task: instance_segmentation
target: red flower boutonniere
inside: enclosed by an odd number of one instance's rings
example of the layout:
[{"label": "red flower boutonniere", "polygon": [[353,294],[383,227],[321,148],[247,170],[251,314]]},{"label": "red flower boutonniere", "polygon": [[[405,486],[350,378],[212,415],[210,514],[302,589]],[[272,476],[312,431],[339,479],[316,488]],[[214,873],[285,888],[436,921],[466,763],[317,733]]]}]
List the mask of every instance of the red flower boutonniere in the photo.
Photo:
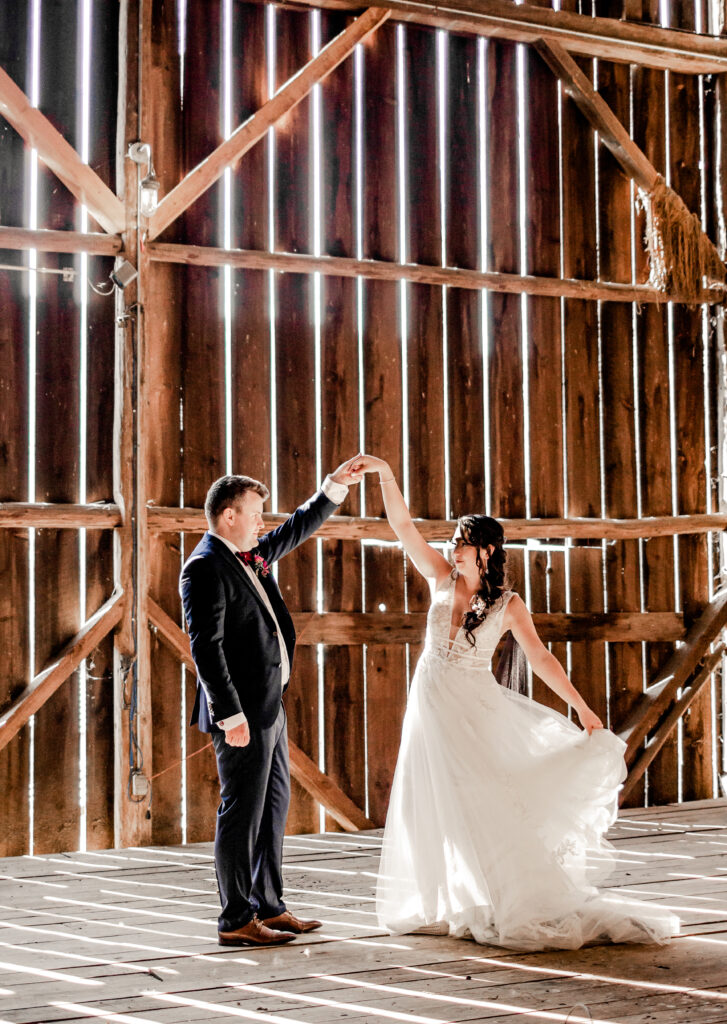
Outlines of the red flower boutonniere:
[{"label": "red flower boutonniere", "polygon": [[269,575],[270,571],[270,567],[266,560],[258,554],[253,555],[251,551],[237,553],[242,562],[252,568],[257,576],[261,576],[265,577]]}]

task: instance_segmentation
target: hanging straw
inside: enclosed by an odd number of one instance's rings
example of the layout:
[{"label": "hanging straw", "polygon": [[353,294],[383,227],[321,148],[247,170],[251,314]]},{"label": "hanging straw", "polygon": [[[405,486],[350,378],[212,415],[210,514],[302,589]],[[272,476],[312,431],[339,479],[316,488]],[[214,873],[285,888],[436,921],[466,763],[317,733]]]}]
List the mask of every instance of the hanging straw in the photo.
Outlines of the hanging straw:
[{"label": "hanging straw", "polygon": [[658,176],[654,186],[649,192],[639,189],[639,204],[646,214],[645,244],[648,252],[650,272],[649,285],[691,307],[707,301],[716,301],[718,296],[710,296],[710,291],[722,291],[727,275],[727,270],[714,245],[704,232],[699,218],[688,210],[681,197],[668,186],[662,176]]}]

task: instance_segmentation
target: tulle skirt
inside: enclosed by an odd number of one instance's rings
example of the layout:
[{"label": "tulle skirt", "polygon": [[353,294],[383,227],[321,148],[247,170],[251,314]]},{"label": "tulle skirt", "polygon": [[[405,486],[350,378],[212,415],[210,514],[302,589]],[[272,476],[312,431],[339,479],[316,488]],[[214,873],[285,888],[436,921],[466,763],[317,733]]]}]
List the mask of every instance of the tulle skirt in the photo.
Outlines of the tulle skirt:
[{"label": "tulle skirt", "polygon": [[560,714],[498,685],[490,670],[453,663],[434,650],[425,650],[417,667],[409,699],[386,824],[377,890],[377,909],[380,925],[395,934],[427,929],[520,950],[575,949],[588,942],[664,942],[679,931],[679,918],[662,907],[599,892],[597,886],[612,872],[618,853],[603,836],[617,815],[617,795],[626,773],[623,741],[607,730],[594,731],[591,736]]}]

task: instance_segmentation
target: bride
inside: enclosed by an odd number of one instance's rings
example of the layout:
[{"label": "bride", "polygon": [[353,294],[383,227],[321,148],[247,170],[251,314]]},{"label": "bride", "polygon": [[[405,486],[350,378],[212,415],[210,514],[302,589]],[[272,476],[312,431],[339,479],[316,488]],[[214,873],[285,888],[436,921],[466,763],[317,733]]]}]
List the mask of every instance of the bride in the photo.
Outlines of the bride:
[{"label": "bride", "polygon": [[[360,470],[379,474],[388,521],[418,570],[429,580],[433,591],[424,649],[412,681],[386,823],[377,891],[379,925],[396,934],[423,930],[522,950],[575,949],[589,942],[664,942],[679,931],[679,918],[661,907],[602,893],[595,887],[611,873],[617,852],[602,836],[616,817],[618,789],[625,776],[624,743],[602,725],[537,636],[530,613],[519,596],[507,588],[505,539],[499,522],[482,514],[461,517],[452,540],[454,567],[419,534],[387,462],[362,455]],[[536,674],[578,714],[583,730],[562,715],[498,684],[489,663],[502,634],[510,629]]]}]

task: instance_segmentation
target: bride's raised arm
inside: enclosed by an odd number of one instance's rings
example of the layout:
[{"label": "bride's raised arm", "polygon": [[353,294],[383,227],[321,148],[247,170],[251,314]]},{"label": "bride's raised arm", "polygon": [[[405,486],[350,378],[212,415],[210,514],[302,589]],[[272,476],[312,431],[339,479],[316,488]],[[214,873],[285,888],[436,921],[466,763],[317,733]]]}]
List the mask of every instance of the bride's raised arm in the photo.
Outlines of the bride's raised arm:
[{"label": "bride's raised arm", "polygon": [[438,584],[451,573],[452,567],[444,556],[427,542],[416,527],[389,465],[386,461],[370,455],[362,455],[356,465],[356,471],[370,473],[378,472],[387,518],[392,528],[419,572],[427,578],[434,579]]}]

